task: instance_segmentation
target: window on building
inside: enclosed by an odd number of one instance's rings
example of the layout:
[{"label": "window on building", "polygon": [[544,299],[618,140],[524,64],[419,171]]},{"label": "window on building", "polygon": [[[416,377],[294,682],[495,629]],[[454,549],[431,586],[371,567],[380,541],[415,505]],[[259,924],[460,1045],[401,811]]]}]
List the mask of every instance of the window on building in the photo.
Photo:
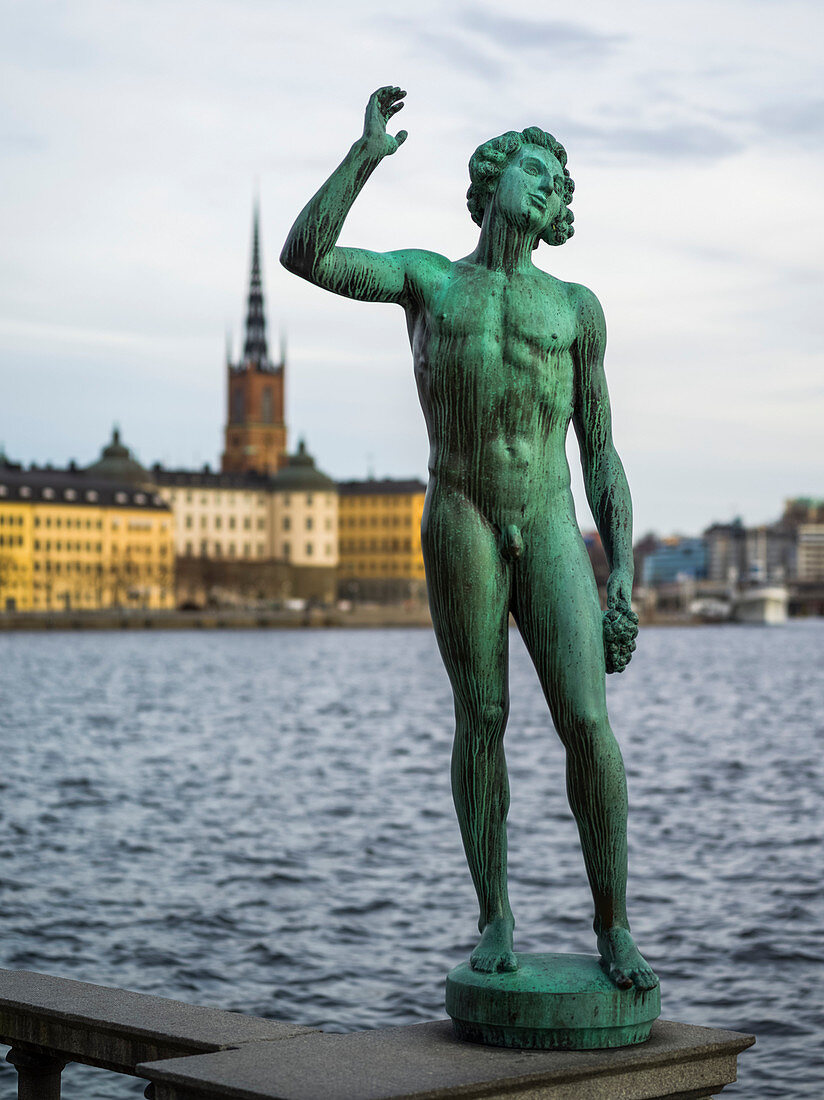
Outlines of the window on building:
[{"label": "window on building", "polygon": [[313,552],[313,543],[307,542],[305,545],[305,552],[307,556],[312,556]]},{"label": "window on building", "polygon": [[187,529],[191,529],[193,525],[193,518],[191,514],[187,514],[185,518],[185,526]]},{"label": "window on building", "polygon": [[250,530],[252,525],[251,522],[251,518],[247,516],[248,517],[244,517],[243,526],[244,530]]},{"label": "window on building", "polygon": [[200,526],[202,530],[206,529],[208,523],[206,515],[201,515]]},{"label": "window on building", "polygon": [[262,397],[262,418],[263,422],[269,424],[273,423],[273,400],[272,387],[268,385],[263,388]]},{"label": "window on building", "polygon": [[228,520],[228,526],[232,530],[236,528],[236,519],[234,516],[230,516]]},{"label": "window on building", "polygon": [[228,551],[229,557],[234,558],[236,555],[236,546],[234,543],[230,543],[228,547]]},{"label": "window on building", "polygon": [[185,547],[185,556],[192,556],[193,552],[193,545],[191,541],[187,541]]},{"label": "window on building", "polygon": [[307,493],[306,496],[306,505],[311,506],[313,502],[313,494],[311,493]]},{"label": "window on building", "polygon": [[220,542],[216,541],[214,544],[214,552],[217,557],[221,556],[222,552],[222,547]]},{"label": "window on building", "polygon": [[265,529],[265,517],[259,517],[257,521],[257,529],[260,531]]},{"label": "window on building", "polygon": [[305,523],[306,530],[313,530],[313,519],[311,516],[306,518]]},{"label": "window on building", "polygon": [[249,558],[251,555],[251,544],[247,542],[248,543],[244,543],[243,554],[245,558]]},{"label": "window on building", "polygon": [[232,395],[232,414],[231,418],[233,423],[239,424],[243,423],[245,410],[244,394],[242,389],[236,388]]},{"label": "window on building", "polygon": [[284,542],[282,545],[282,555],[284,559],[288,561],[290,559],[291,551],[291,546],[289,542]]},{"label": "window on building", "polygon": [[291,530],[291,519],[288,515],[283,518],[282,524],[283,530]]},{"label": "window on building", "polygon": [[263,543],[257,543],[257,556],[262,559],[265,555],[265,547]]}]

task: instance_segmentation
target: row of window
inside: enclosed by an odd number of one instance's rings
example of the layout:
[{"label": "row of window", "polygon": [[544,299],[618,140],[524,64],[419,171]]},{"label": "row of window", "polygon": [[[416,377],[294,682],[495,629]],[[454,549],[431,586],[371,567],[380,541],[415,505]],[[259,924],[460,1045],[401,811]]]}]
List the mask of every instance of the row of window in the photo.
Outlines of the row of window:
[{"label": "row of window", "polygon": [[342,498],[346,503],[345,507],[371,507],[375,508],[408,507],[414,504],[415,500],[423,498],[423,490],[411,494],[377,495],[353,495],[347,494]]},{"label": "row of window", "polygon": [[[222,522],[223,518],[220,514],[212,518],[212,525],[214,529],[218,530],[222,529]],[[184,518],[184,525],[186,529],[192,529],[194,526],[194,518],[191,514],[187,514]],[[201,515],[200,520],[200,530],[206,530],[209,526],[209,518],[205,515]],[[236,529],[237,523],[235,515],[227,517],[227,525],[230,530]],[[243,530],[252,530],[252,521],[250,517],[243,517]],[[257,520],[257,530],[264,530],[266,525],[265,517],[259,517]]]},{"label": "row of window", "polygon": [[[295,503],[303,499],[308,506],[312,506],[317,497],[318,501],[332,507],[335,501],[335,493],[317,494],[309,492],[304,494],[294,494]],[[208,507],[222,504],[222,493],[218,491],[211,494],[201,493],[199,499],[200,505]],[[169,500],[172,504],[177,503],[179,497],[183,498],[187,504],[193,504],[195,491],[170,491]],[[267,495],[258,493],[254,501],[260,508],[267,504]],[[282,503],[287,506],[293,503],[293,494],[285,492],[282,496]],[[226,503],[231,506],[236,505],[236,495],[229,491],[226,495]],[[249,497],[245,494],[240,497],[240,503],[248,502]]]},{"label": "row of window", "polygon": [[[42,542],[36,539],[33,543],[34,552],[44,550],[49,553],[53,547],[55,551],[78,552],[83,552],[83,544],[80,542],[67,542],[57,541],[53,543],[49,540]],[[85,551],[88,553],[102,553],[102,543],[95,543],[85,542]]]},{"label": "row of window", "polygon": [[[292,530],[292,518],[288,516],[284,516],[282,522],[282,526],[283,530]],[[314,517],[310,516],[305,517],[304,525],[306,530],[314,530]],[[324,525],[326,531],[331,531],[333,528],[333,524],[331,518],[326,518]]]},{"label": "row of window", "polygon": [[339,520],[342,528],[351,527],[379,527],[377,526],[390,527],[405,526],[410,527],[414,524],[412,516],[387,516],[379,517],[374,516],[370,517],[343,517]]},{"label": "row of window", "polygon": [[22,535],[8,535],[0,534],[0,546],[7,546],[11,547],[16,546],[22,546],[24,540]]},{"label": "row of window", "polygon": [[34,527],[44,526],[50,528],[53,526],[58,528],[65,527],[71,529],[90,529],[94,528],[100,530],[103,526],[102,519],[92,520],[86,517],[85,522],[82,518],[72,517],[47,517],[34,516]]},{"label": "row of window", "polygon": [[403,577],[422,576],[424,572],[423,566],[412,558],[405,563],[380,560],[363,559],[346,563],[342,568],[342,575],[356,577],[366,577],[380,573],[386,576]]},{"label": "row of window", "polygon": [[[36,559],[32,565],[35,572],[43,571],[49,573],[81,574],[102,576],[104,569],[103,563],[64,562],[47,560],[42,563]],[[131,576],[151,576],[157,569],[150,564],[143,565],[130,561],[126,561],[119,564],[115,563],[108,566],[106,571]]]},{"label": "row of window", "polygon": [[411,538],[403,539],[340,540],[341,553],[353,553],[366,550],[396,553],[401,552],[409,552],[413,549]]},{"label": "row of window", "polygon": [[[169,503],[176,503],[179,498],[185,499],[185,503],[192,504],[194,500],[195,492],[190,490],[185,492],[172,490],[169,494]],[[210,494],[201,493],[199,500],[201,505],[205,506],[221,504],[222,496],[220,491]],[[248,504],[253,503],[260,507],[265,507],[267,502],[267,495],[260,493],[252,501],[248,494],[242,494],[240,498],[240,504]],[[236,503],[235,493],[229,492],[226,496],[226,503],[231,506]]]},{"label": "row of window", "polygon": [[17,526],[23,526],[23,515],[8,515],[5,513],[0,513],[0,526],[6,525]]},{"label": "row of window", "polygon": [[[201,540],[199,550],[200,555],[204,557],[224,557],[224,543],[217,541]],[[225,545],[225,553],[228,558],[240,557],[247,558],[252,558],[252,544],[244,543],[242,548],[233,542]],[[287,560],[291,559],[292,551],[292,546],[290,542],[282,542],[281,547],[281,556]],[[305,542],[303,549],[305,556],[310,557],[315,556],[315,544],[311,542]],[[334,547],[332,543],[326,543],[323,549],[323,556],[330,558],[334,556]],[[185,555],[191,557],[194,553],[194,544],[188,540],[185,545]],[[265,557],[265,547],[264,543],[258,543],[256,556],[261,558]]]}]

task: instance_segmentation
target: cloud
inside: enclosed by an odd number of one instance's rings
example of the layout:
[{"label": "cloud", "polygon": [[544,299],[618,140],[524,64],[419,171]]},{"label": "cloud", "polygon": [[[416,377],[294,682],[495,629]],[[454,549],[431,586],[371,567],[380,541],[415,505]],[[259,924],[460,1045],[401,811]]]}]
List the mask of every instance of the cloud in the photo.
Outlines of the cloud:
[{"label": "cloud", "polygon": [[550,51],[567,56],[572,60],[603,58],[612,51],[624,40],[625,36],[597,31],[579,23],[547,19],[536,19],[495,13],[476,5],[464,9],[458,21],[464,31],[474,32],[487,38],[494,46],[508,50]]}]

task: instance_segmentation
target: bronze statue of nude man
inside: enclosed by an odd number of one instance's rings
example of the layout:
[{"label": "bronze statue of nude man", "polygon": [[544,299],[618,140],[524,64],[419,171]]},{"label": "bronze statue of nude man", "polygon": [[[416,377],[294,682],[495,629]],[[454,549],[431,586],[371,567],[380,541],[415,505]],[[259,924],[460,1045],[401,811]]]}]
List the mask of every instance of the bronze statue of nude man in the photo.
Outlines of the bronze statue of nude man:
[{"label": "bronze statue of nude man", "polygon": [[[557,730],[567,752],[567,785],[594,901],[594,927],[604,968],[618,988],[653,989],[658,981],[630,934],[625,901],[627,871],[625,771],[605,710],[605,671],[623,671],[635,646],[637,619],[630,608],[633,573],[630,496],[622,465],[612,443],[610,407],[603,367],[605,323],[597,298],[583,286],[561,282],[532,265],[532,253],[540,241],[560,245],[572,234],[571,183],[562,146],[538,127],[509,133],[480,146],[470,161],[469,210],[481,229],[476,249],[457,262],[428,251],[403,250],[382,254],[335,245],[348,211],[381,159],[396,152],[408,134],[388,135],[386,122],[404,105],[402,89],[385,86],[369,98],[363,135],[297,218],[280,257],[287,269],[333,292],[360,300],[401,304],[406,314],[418,390],[430,440],[429,485],[421,535],[434,630],[454,693],[456,727],[451,782],[465,850],[479,902],[481,936],[470,965],[481,972],[515,971],[514,921],[508,897],[506,826],[509,792],[503,741],[508,712],[508,618],[511,611],[535,665]],[[576,521],[564,444],[570,421],[578,436],[587,494],[610,565],[607,613],[601,612],[592,570]]]}]

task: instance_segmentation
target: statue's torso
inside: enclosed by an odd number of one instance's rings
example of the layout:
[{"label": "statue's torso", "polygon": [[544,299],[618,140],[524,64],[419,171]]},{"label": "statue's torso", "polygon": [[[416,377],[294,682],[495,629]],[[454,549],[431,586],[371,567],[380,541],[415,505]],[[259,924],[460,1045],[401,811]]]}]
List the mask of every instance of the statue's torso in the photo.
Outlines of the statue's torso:
[{"label": "statue's torso", "polygon": [[507,276],[464,260],[452,265],[422,307],[408,316],[418,390],[430,437],[430,470],[433,477],[467,495],[497,522],[523,522],[529,513],[542,514],[554,499],[566,506],[569,500],[569,472],[565,454],[565,438],[572,413],[575,387],[573,348],[577,333],[577,313],[568,286],[535,269],[526,275]]}]

